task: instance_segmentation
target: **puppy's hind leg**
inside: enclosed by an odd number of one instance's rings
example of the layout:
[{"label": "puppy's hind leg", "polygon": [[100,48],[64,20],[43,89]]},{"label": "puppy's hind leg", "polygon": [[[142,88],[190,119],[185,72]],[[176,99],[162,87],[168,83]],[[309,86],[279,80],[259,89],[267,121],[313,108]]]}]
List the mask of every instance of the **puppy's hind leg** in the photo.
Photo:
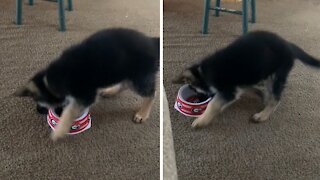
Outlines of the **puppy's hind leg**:
[{"label": "puppy's hind leg", "polygon": [[51,138],[54,142],[55,141],[65,136],[68,131],[69,131],[72,124],[75,119],[81,115],[85,109],[85,107],[77,102],[75,101],[77,100],[72,99],[68,105],[64,108],[61,116],[60,121],[57,125],[55,129],[56,130],[53,130],[51,134]]},{"label": "puppy's hind leg", "polygon": [[133,82],[133,90],[138,94],[143,97],[143,101],[141,106],[139,110],[136,113],[133,118],[133,122],[137,123],[141,123],[147,120],[149,116],[153,105],[155,93],[155,79],[154,75],[150,75],[142,78]]},{"label": "puppy's hind leg", "polygon": [[135,115],[133,119],[133,122],[138,123],[145,122],[143,121],[147,120],[150,114],[150,112],[152,108],[154,100],[154,96],[150,96],[152,97],[143,97],[143,100],[142,105],[139,110]]},{"label": "puppy's hind leg", "polygon": [[99,95],[104,98],[107,98],[115,95],[119,93],[127,88],[127,86],[125,82],[121,82],[121,83],[116,84],[112,86],[102,89],[99,91]]},{"label": "puppy's hind leg", "polygon": [[266,121],[275,110],[277,107],[279,103],[279,99],[278,101],[274,96],[271,96],[268,100],[267,102],[266,100],[266,105],[264,109],[260,112],[253,115],[253,119],[251,119],[255,122],[261,122]]},{"label": "puppy's hind leg", "polygon": [[289,73],[289,69],[286,70],[288,71],[284,70],[279,72],[269,78],[265,86],[266,86],[264,93],[265,108],[260,112],[255,114],[254,114],[252,118],[253,122],[262,122],[267,120],[270,116],[276,109],[278,106],[280,101],[281,95],[285,86],[286,81],[288,73]]},{"label": "puppy's hind leg", "polygon": [[264,98],[264,94],[263,91],[257,88],[253,87],[246,89],[246,92],[261,99],[263,102]]}]

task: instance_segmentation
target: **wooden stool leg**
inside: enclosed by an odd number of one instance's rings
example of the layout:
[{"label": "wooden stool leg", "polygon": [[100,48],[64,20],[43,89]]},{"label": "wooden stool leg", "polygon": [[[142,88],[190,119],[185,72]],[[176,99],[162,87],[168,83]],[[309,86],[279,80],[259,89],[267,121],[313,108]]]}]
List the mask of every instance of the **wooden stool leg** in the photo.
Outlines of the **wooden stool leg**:
[{"label": "wooden stool leg", "polygon": [[32,6],[33,4],[33,0],[29,0],[29,5]]},{"label": "wooden stool leg", "polygon": [[204,12],[202,22],[202,34],[207,34],[208,32],[207,33],[208,25],[208,19],[210,7],[210,0],[204,0]]},{"label": "wooden stool leg", "polygon": [[[220,7],[220,0],[216,0],[216,2],[215,7],[221,8]],[[219,15],[219,10],[215,10],[215,16],[218,17]]]},{"label": "wooden stool leg", "polygon": [[256,9],[255,4],[255,0],[251,0],[251,23],[255,23],[256,21],[256,16],[255,18],[256,15],[256,11],[255,13]]},{"label": "wooden stool leg", "polygon": [[73,9],[73,7],[72,0],[68,0],[68,5],[67,9],[68,11],[72,11]]},{"label": "wooden stool leg", "polygon": [[243,20],[242,24],[243,34],[247,33],[248,26],[247,19],[247,0],[242,0],[242,22]]},{"label": "wooden stool leg", "polygon": [[64,7],[64,1],[62,0],[58,0],[58,6],[59,22],[59,30],[61,31],[65,31],[66,27],[65,29],[65,22]]},{"label": "wooden stool leg", "polygon": [[17,25],[21,25],[22,23],[22,0],[16,0],[16,23]]}]

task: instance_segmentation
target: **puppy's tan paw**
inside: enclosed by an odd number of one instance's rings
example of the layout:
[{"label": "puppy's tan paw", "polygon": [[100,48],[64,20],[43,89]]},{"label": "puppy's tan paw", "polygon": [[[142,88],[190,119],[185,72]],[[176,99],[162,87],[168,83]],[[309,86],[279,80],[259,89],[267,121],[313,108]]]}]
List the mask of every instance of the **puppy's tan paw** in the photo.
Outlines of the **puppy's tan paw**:
[{"label": "puppy's tan paw", "polygon": [[133,118],[133,122],[137,123],[141,123],[147,120],[148,119],[148,115],[138,112],[137,112]]},{"label": "puppy's tan paw", "polygon": [[266,121],[269,117],[269,116],[262,112],[258,113],[257,113],[252,116],[252,121],[257,123]]},{"label": "puppy's tan paw", "polygon": [[57,128],[56,130],[52,131],[50,137],[53,141],[57,141],[59,139],[63,138],[66,134],[68,131],[67,129]]},{"label": "puppy's tan paw", "polygon": [[192,124],[192,126],[191,124],[192,128],[198,128],[206,126],[209,124],[210,124],[211,121],[206,119],[204,119],[200,117],[196,119],[195,119]]}]

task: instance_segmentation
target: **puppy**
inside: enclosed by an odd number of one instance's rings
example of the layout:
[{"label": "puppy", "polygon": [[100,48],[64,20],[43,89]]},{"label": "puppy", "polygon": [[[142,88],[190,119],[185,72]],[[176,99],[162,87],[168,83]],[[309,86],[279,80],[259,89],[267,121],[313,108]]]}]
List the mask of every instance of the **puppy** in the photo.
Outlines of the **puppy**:
[{"label": "puppy", "polygon": [[159,68],[159,62],[160,42],[159,38],[148,37],[136,31],[127,29],[107,29],[94,34],[82,42],[67,49],[54,61],[46,68],[38,73],[24,86],[17,90],[14,94],[17,96],[26,96],[31,97],[38,103],[38,111],[46,110],[39,107],[51,108],[64,107],[61,117],[61,121],[51,135],[52,140],[56,140],[63,137],[69,130],[73,120],[79,116],[83,111],[94,103],[98,94],[105,96],[113,95],[127,88],[131,88],[139,95],[143,97],[143,102],[141,108],[134,116],[133,121],[139,124],[148,118],[154,100],[155,90],[156,75]]},{"label": "puppy", "polygon": [[199,127],[207,125],[221,112],[227,107],[240,98],[241,94],[248,91],[253,92],[257,92],[263,95],[263,99],[266,107],[260,112],[253,115],[252,120],[255,122],[261,122],[267,120],[271,114],[276,108],[279,103],[283,89],[285,88],[287,77],[294,64],[294,59],[299,59],[304,63],[319,68],[320,62],[294,44],[285,40],[273,33],[261,31],[248,33],[226,47],[205,58],[199,63],[188,68],[172,82],[181,84],[188,83],[195,90],[199,93],[203,93],[209,96],[215,95],[207,107],[206,111],[192,123],[192,127]]}]

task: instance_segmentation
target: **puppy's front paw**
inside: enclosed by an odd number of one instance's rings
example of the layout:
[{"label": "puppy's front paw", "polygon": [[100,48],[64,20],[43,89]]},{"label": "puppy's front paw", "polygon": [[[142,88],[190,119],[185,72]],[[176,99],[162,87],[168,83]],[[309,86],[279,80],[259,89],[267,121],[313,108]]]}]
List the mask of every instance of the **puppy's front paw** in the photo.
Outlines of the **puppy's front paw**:
[{"label": "puppy's front paw", "polygon": [[59,139],[63,138],[66,134],[68,131],[68,129],[56,127],[58,128],[52,131],[50,136],[53,141],[57,141]]},{"label": "puppy's front paw", "polygon": [[137,123],[141,123],[147,120],[148,119],[148,115],[140,112],[137,112],[134,117],[133,120],[133,122]]},{"label": "puppy's front paw", "polygon": [[269,118],[269,116],[262,112],[258,113],[257,113],[253,115],[251,119],[252,119],[253,122],[257,123],[265,121]]},{"label": "puppy's front paw", "polygon": [[192,126],[191,124],[192,128],[195,128],[207,126],[209,124],[210,124],[211,121],[207,119],[199,117],[200,118],[195,119],[192,124]]}]

